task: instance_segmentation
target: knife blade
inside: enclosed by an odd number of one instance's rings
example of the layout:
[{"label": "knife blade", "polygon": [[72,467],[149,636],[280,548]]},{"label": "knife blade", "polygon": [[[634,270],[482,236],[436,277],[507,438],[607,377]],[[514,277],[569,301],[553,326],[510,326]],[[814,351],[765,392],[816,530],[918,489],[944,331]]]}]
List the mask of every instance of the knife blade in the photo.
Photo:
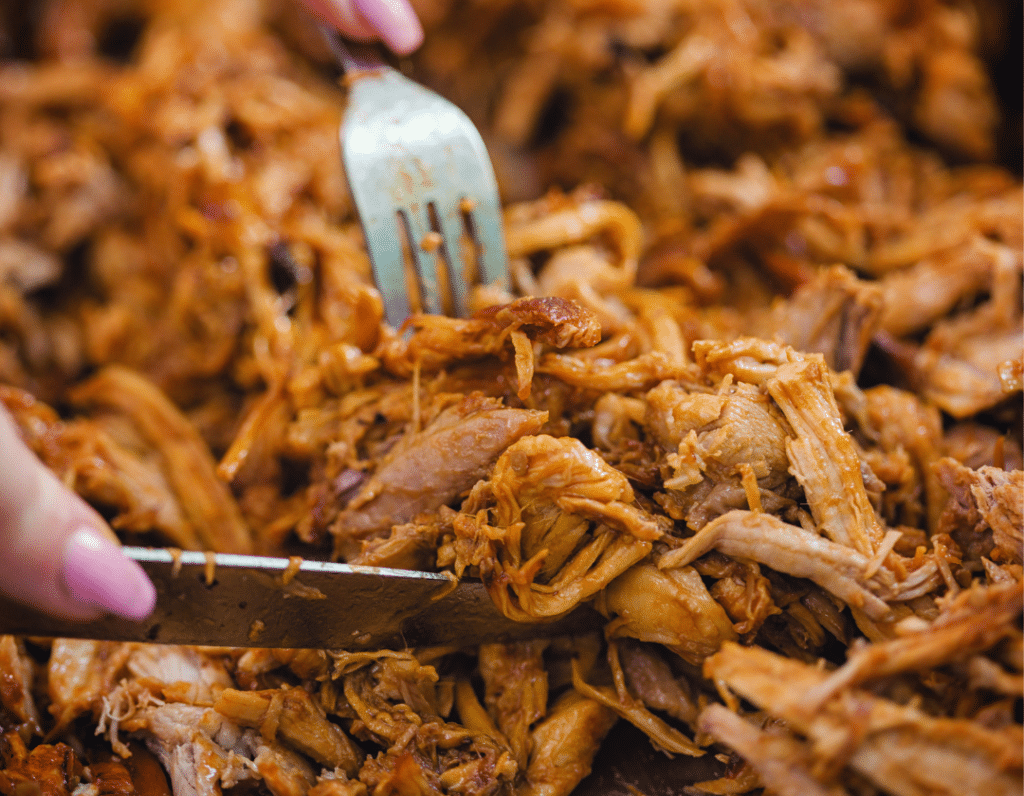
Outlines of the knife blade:
[{"label": "knife blade", "polygon": [[504,642],[536,637],[577,634],[603,626],[604,618],[587,606],[555,620],[536,624],[514,622],[499,612],[481,582],[464,580],[454,586],[445,574],[362,566],[312,560],[209,553],[125,546],[122,550],[141,565],[156,586],[157,604],[150,617],[139,622],[109,615],[87,623],[59,619],[0,596],[0,634],[130,641],[205,646],[309,648],[360,650]]}]

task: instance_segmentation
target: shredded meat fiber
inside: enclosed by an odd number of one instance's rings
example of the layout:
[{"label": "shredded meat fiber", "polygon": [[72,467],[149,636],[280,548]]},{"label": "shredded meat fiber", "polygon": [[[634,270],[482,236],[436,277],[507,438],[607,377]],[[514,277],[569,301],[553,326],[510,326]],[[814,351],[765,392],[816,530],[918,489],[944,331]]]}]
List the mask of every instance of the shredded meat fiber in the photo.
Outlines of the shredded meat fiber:
[{"label": "shredded meat fiber", "polygon": [[388,326],[343,172],[337,134],[347,95],[312,20],[291,0],[39,0],[0,7],[0,399],[31,449],[129,543],[431,570],[482,580],[500,611],[521,622],[542,622],[588,603],[607,619],[603,630],[522,643],[373,651],[200,648],[0,636],[0,796],[562,796],[600,793],[607,782],[658,796],[623,769],[602,774],[620,732],[645,734],[675,793],[893,796],[1022,794],[1024,475],[1022,468],[1024,197],[1019,169],[1019,7],[1008,0],[664,0],[412,0],[427,30],[425,46],[400,68],[462,106],[482,131],[500,180],[510,283],[473,287],[468,318],[414,314],[399,330]]}]

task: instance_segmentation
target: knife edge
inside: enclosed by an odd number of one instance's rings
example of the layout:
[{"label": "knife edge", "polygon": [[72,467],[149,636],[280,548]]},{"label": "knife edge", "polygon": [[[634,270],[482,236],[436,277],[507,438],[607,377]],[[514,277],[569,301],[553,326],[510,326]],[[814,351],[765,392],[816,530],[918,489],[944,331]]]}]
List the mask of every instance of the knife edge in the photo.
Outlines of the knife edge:
[{"label": "knife edge", "polygon": [[589,606],[549,622],[521,623],[506,618],[493,603],[482,582],[465,580],[456,583],[450,574],[345,564],[336,562],[124,546],[125,553],[141,565],[157,589],[157,605],[150,617],[139,622],[108,615],[85,623],[55,618],[0,596],[0,634],[229,647],[304,648],[362,650],[448,645],[471,646],[484,643],[559,635],[574,635],[601,627],[605,620]]}]

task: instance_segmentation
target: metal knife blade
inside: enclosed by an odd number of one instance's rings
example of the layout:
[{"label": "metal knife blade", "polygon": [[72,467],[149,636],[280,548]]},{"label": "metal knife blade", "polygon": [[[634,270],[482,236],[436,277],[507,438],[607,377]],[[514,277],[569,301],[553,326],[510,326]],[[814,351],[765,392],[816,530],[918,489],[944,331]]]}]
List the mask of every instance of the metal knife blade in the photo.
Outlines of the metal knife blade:
[{"label": "metal knife blade", "polygon": [[465,645],[579,633],[602,626],[604,619],[590,608],[582,608],[556,620],[534,624],[513,622],[499,612],[481,582],[463,581],[454,587],[444,574],[351,565],[321,561],[125,547],[124,552],[140,564],[156,586],[157,602],[152,616],[140,622],[109,616],[84,623],[58,619],[0,596],[0,634],[96,639],[210,646],[312,648],[356,650],[385,649],[456,644]]}]

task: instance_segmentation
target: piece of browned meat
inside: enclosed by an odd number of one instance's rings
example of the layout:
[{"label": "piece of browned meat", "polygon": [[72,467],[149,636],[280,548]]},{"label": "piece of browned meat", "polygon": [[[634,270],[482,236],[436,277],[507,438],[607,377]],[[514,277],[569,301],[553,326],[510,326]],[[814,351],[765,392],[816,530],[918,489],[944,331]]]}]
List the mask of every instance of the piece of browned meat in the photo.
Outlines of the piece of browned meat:
[{"label": "piece of browned meat", "polygon": [[751,331],[755,336],[780,340],[803,352],[823,354],[827,365],[834,371],[850,371],[856,376],[859,372],[872,339],[880,325],[886,305],[885,295],[878,285],[859,280],[850,270],[841,265],[819,271],[809,282],[799,287],[787,300],[777,302],[766,316]]},{"label": "piece of browned meat", "polygon": [[818,709],[806,698],[826,680],[825,671],[756,647],[743,648],[731,643],[706,663],[705,673],[733,692],[810,739],[817,764],[837,774],[846,765],[889,792],[903,796],[927,792],[953,795],[965,793],[1020,794],[1024,740],[1019,725],[990,730],[968,719],[932,717],[912,706],[906,706],[854,689],[845,689]]},{"label": "piece of browned meat", "polygon": [[573,437],[526,436],[506,450],[495,466],[489,481],[481,486],[479,502],[492,508],[490,523],[481,519],[487,512],[461,515],[455,527],[455,567],[458,574],[469,568],[479,572],[493,598],[506,615],[524,621],[563,614],[590,597],[649,553],[653,541],[662,535],[662,524],[638,504],[635,492],[626,477]]},{"label": "piece of browned meat", "polygon": [[1024,470],[1007,471],[990,465],[973,470],[949,458],[943,458],[935,465],[938,476],[950,496],[940,520],[940,528],[951,534],[976,561],[981,555],[1002,562],[1020,563],[1024,558],[1024,508],[1021,497],[1024,492]]},{"label": "piece of browned meat", "polygon": [[612,620],[608,631],[609,635],[635,638],[644,641],[660,643],[694,665],[698,665],[726,641],[736,640],[737,635],[722,606],[712,598],[699,575],[693,568],[684,566],[660,569],[652,564],[636,565],[611,583],[601,594],[595,605]]},{"label": "piece of browned meat", "polygon": [[533,733],[533,747],[526,773],[526,786],[520,791],[526,796],[568,796],[576,785],[589,773],[600,742],[615,723],[617,717],[610,709],[571,690],[555,704],[547,717]]},{"label": "piece of browned meat", "polygon": [[546,715],[548,699],[548,677],[543,665],[543,653],[546,641],[482,645],[479,652],[479,665],[484,684],[484,702],[495,725],[508,741],[520,770],[525,770],[532,744],[530,734],[531,726]]},{"label": "piece of browned meat", "polygon": [[472,394],[442,413],[423,430],[405,435],[379,464],[373,474],[340,514],[332,526],[337,554],[346,559],[359,554],[363,540],[384,534],[393,527],[410,521],[418,514],[436,509],[460,497],[489,472],[503,451],[521,437],[538,431],[548,416],[543,412],[505,407],[500,401]]},{"label": "piece of browned meat", "polygon": [[[22,640],[12,636],[0,636],[0,683],[0,708],[14,718],[15,722],[29,733],[42,734],[42,728],[34,694],[33,695],[36,668],[36,664],[29,656]],[[0,729],[7,730],[12,728],[3,725]]]},{"label": "piece of browned meat", "polygon": [[82,763],[71,747],[64,743],[42,744],[29,750],[20,735],[14,730],[0,736],[0,792],[6,796],[17,796],[26,792],[38,793],[42,796],[70,796],[81,784],[84,771]]},{"label": "piece of browned meat", "polygon": [[208,446],[188,420],[160,389],[141,374],[113,364],[76,388],[75,399],[80,405],[120,413],[126,416],[161,459],[162,468],[197,536],[204,547],[225,552],[248,553],[253,551],[251,534],[228,487],[217,475],[216,466]]},{"label": "piece of browned meat", "polygon": [[717,741],[734,750],[755,769],[761,785],[782,796],[847,796],[848,792],[839,784],[822,785],[811,771],[813,762],[806,746],[781,726],[762,728],[736,714],[721,704],[711,704],[700,714],[699,728]]}]

